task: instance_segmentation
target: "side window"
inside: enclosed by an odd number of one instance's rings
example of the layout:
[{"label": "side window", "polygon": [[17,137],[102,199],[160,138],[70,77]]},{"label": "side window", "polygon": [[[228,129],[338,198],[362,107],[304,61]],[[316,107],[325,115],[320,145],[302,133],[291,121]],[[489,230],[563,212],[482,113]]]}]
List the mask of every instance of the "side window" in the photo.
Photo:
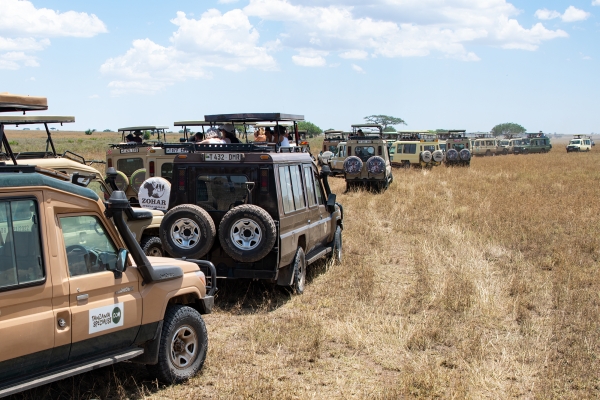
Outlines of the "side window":
[{"label": "side window", "polygon": [[405,144],[404,147],[404,154],[415,154],[416,152],[417,145],[415,144]]},{"label": "side window", "polygon": [[389,149],[389,154],[391,155],[395,154],[396,148],[395,146],[391,146]]},{"label": "side window", "polygon": [[324,205],[325,201],[323,197],[323,192],[321,186],[320,181],[317,175],[315,174],[313,175],[314,181],[315,192],[317,199],[317,203],[320,205]]},{"label": "side window", "polygon": [[301,170],[301,166],[290,166],[290,170],[292,185],[295,208],[295,210],[303,209],[306,207],[305,202],[303,186]]},{"label": "side window", "polygon": [[32,200],[13,200],[11,201],[0,201],[0,290],[35,282],[43,281],[44,277],[40,239],[39,217],[37,211],[36,203]]},{"label": "side window", "polygon": [[312,207],[316,205],[315,189],[313,181],[313,174],[311,166],[304,166],[303,171],[304,169],[304,175],[306,188],[307,192],[308,206]]},{"label": "side window", "polygon": [[284,166],[285,167],[279,167],[279,175],[280,187],[282,198],[281,200],[283,205],[284,213],[288,213],[294,211],[294,204],[292,188],[290,174],[288,167]]},{"label": "side window", "polygon": [[71,277],[110,270],[114,270],[116,266],[117,256],[117,249],[100,220],[95,216],[84,215],[86,216],[77,216],[61,217],[60,221],[69,271]]},{"label": "side window", "polygon": [[129,177],[138,169],[144,168],[144,163],[142,158],[128,158],[124,159],[119,159],[117,162],[117,170],[122,172]]}]

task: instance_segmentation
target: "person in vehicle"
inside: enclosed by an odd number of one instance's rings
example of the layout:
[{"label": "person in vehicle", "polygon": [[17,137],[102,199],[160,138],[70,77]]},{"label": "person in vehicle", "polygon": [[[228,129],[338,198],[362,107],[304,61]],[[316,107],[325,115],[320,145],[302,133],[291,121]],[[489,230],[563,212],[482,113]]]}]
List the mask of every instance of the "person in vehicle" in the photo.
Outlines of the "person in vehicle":
[{"label": "person in vehicle", "polygon": [[362,130],[363,129],[358,129],[357,134],[359,136],[365,136]]},{"label": "person in vehicle", "polygon": [[282,147],[289,147],[290,145],[289,141],[286,135],[286,128],[285,126],[277,125],[276,128],[274,138],[275,143],[279,144]]},{"label": "person in vehicle", "polygon": [[266,138],[266,142],[270,143],[274,142],[273,133],[271,127],[266,127],[264,133]]},{"label": "person in vehicle", "polygon": [[226,143],[221,137],[220,131],[214,128],[210,128],[205,134],[205,139],[200,142],[199,144],[222,144]]},{"label": "person in vehicle", "polygon": [[254,131],[254,142],[265,142],[267,141],[265,133],[265,128],[263,127],[261,127]]},{"label": "person in vehicle", "polygon": [[132,141],[137,143],[141,143],[143,142],[143,138],[141,137],[142,133],[142,131],[140,130],[135,130],[133,134],[133,139]]},{"label": "person in vehicle", "polygon": [[236,137],[235,133],[235,129],[233,125],[234,124],[225,124],[219,126],[219,131],[220,131],[224,141],[227,143],[241,143],[241,141]]},{"label": "person in vehicle", "polygon": [[201,131],[197,132],[192,136],[192,140],[190,141],[198,143],[203,141],[205,139],[205,135],[201,132],[199,132]]}]

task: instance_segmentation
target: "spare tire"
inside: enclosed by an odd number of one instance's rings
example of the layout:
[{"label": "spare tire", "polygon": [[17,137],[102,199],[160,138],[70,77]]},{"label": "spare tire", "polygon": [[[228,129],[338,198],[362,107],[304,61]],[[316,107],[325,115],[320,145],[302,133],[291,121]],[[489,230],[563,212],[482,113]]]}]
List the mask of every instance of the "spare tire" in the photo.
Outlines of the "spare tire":
[{"label": "spare tire", "polygon": [[378,156],[371,156],[367,161],[367,169],[370,174],[377,175],[385,173],[386,169],[386,165],[385,161],[382,157]]},{"label": "spare tire", "polygon": [[116,170],[117,174],[115,181],[117,187],[120,191],[124,191],[125,192],[129,186],[129,180],[126,174],[121,171],[117,171]]},{"label": "spare tire", "polygon": [[430,151],[427,150],[422,152],[421,151],[420,156],[421,160],[426,163],[430,163],[432,160],[432,155]]},{"label": "spare tire", "polygon": [[255,262],[265,257],[272,249],[275,244],[277,236],[276,226],[271,216],[262,208],[255,205],[241,205],[230,210],[223,216],[219,226],[219,238],[221,246],[225,252],[236,261],[245,262]]},{"label": "spare tire", "polygon": [[355,175],[359,174],[362,170],[363,166],[363,162],[359,157],[355,156],[350,156],[345,159],[343,166],[343,169],[345,173],[351,175]]},{"label": "spare tire", "polygon": [[460,159],[464,161],[467,161],[471,159],[471,152],[467,149],[462,149],[460,152]]},{"label": "spare tire", "polygon": [[459,158],[459,152],[455,149],[449,149],[446,155],[447,160],[450,161],[457,161]]},{"label": "spare tire", "polygon": [[131,175],[130,180],[130,184],[135,193],[139,193],[139,190],[141,186],[145,179],[146,171],[145,167],[137,170]]},{"label": "spare tire", "polygon": [[213,220],[205,210],[198,206],[190,204],[184,204],[175,207],[166,213],[160,225],[160,238],[164,247],[171,256],[176,257],[183,257],[197,259],[206,255],[213,245],[216,234],[216,229]]},{"label": "spare tire", "polygon": [[435,150],[432,154],[433,161],[437,162],[438,163],[442,162],[444,158],[444,155],[442,151],[440,150]]}]

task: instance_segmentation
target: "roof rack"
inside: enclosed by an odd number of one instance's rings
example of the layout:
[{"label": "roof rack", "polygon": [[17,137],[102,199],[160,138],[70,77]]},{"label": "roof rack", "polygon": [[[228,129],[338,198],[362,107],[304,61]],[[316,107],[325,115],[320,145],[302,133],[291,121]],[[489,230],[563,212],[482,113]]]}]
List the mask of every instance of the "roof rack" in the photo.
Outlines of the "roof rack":
[{"label": "roof rack", "polygon": [[281,113],[238,113],[236,114],[225,114],[205,115],[205,121],[212,122],[237,122],[241,123],[246,122],[258,122],[291,121],[304,121],[304,115],[287,114]]},{"label": "roof rack", "polygon": [[5,92],[0,94],[0,112],[28,111],[39,110],[48,110],[47,98],[43,97],[37,97],[25,95],[12,94]]}]

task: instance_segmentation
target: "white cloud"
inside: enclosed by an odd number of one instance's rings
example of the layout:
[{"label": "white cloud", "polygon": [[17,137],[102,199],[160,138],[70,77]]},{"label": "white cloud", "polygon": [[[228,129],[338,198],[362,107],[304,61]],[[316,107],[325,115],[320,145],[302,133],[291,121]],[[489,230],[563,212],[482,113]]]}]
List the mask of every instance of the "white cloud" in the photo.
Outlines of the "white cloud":
[{"label": "white cloud", "polygon": [[94,95],[90,95],[89,98],[91,99],[95,99],[101,97],[97,94],[92,94]]},{"label": "white cloud", "polygon": [[39,66],[37,58],[29,53],[42,51],[51,45],[49,37],[73,37],[88,38],[107,31],[106,26],[97,16],[73,11],[69,11],[62,13],[45,8],[36,8],[30,1],[14,0],[0,0],[0,51],[8,52],[0,55],[0,69],[18,69],[24,66],[35,67]]},{"label": "white cloud", "polygon": [[355,64],[352,64],[352,69],[358,73],[364,74],[366,73],[363,68],[362,68],[359,66]]},{"label": "white cloud", "polygon": [[545,9],[539,9],[535,12],[534,16],[539,19],[544,20],[549,20],[561,17],[561,14],[557,11],[553,10],[549,10],[544,8]]},{"label": "white cloud", "polygon": [[204,13],[199,20],[188,18],[184,12],[179,12],[171,22],[179,28],[170,37],[171,45],[166,47],[155,43],[149,39],[135,40],[127,53],[107,60],[100,69],[103,74],[115,79],[108,84],[115,95],[129,92],[144,93],[154,93],[176,83],[190,79],[211,78],[210,68],[220,68],[232,71],[239,71],[249,68],[255,68],[265,70],[274,70],[278,65],[265,47],[258,46],[259,34],[240,9],[221,14],[218,10],[212,9]]},{"label": "white cloud", "polygon": [[221,4],[228,4],[238,2],[238,0],[218,0],[218,3]]},{"label": "white cloud", "polygon": [[[545,9],[539,9],[534,13],[535,17],[542,20],[549,20],[559,18],[564,22],[575,22],[584,20],[588,19],[591,14],[583,10],[578,9],[573,6],[569,6],[562,15],[558,11]],[[600,0],[595,0],[599,2],[600,5]]]},{"label": "white cloud", "polygon": [[35,56],[28,55],[23,52],[8,52],[0,55],[0,69],[17,70],[23,66],[34,67],[38,67],[39,65]]},{"label": "white cloud", "polygon": [[573,6],[569,6],[565,11],[561,18],[565,22],[574,22],[586,20],[591,15],[590,13],[583,10],[578,9]]},{"label": "white cloud", "polygon": [[593,0],[592,3],[593,6],[600,6],[600,0]]},{"label": "white cloud", "polygon": [[374,0],[367,5],[357,0],[313,0],[309,1],[291,0],[250,0],[244,11],[248,15],[266,20],[282,22],[286,29],[286,36],[280,36],[283,48],[311,48],[338,54],[341,58],[356,59],[381,56],[386,57],[421,57],[435,54],[466,61],[476,61],[480,58],[466,47],[472,43],[511,49],[536,50],[543,41],[567,36],[566,32],[559,30],[549,30],[539,23],[528,29],[522,26],[515,18],[521,12],[505,0],[445,0]]},{"label": "white cloud", "polygon": [[57,37],[62,36],[85,37],[92,37],[100,33],[108,32],[105,25],[95,14],[90,15],[86,13],[71,11],[62,13],[46,8],[41,8],[37,9],[30,1],[14,0],[0,0],[0,9],[2,9],[2,13],[0,13],[0,31],[22,36],[22,34],[41,37]]},{"label": "white cloud", "polygon": [[329,54],[327,52],[312,50],[314,49],[300,49],[300,54],[292,56],[292,61],[297,65],[307,67],[323,67],[327,65],[325,57]]}]

